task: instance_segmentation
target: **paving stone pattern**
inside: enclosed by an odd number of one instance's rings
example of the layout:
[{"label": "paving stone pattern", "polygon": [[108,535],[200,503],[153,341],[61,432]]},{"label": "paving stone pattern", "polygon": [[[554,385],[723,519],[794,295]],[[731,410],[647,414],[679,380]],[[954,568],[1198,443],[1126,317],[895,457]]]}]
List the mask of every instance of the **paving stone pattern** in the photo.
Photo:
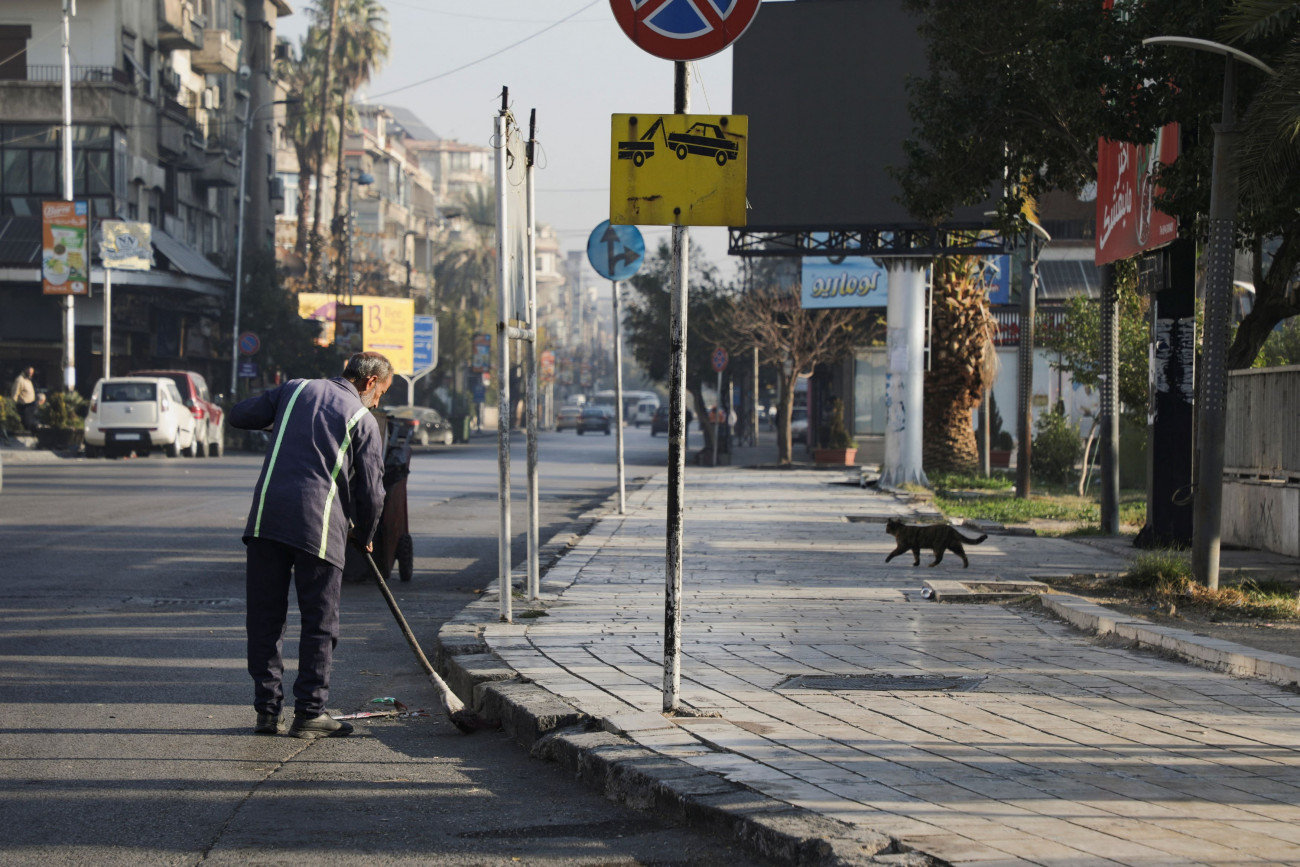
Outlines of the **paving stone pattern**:
[{"label": "paving stone pattern", "polygon": [[[824,471],[691,470],[687,487],[682,685],[684,717],[661,714],[666,481],[659,477],[630,496],[627,515],[604,518],[547,576],[549,617],[486,627],[487,644],[516,671],[641,745],[795,806],[878,832],[951,864],[1139,865],[1300,863],[1300,696],[1295,691],[1097,642],[1056,620],[997,605],[944,605],[922,599],[921,582],[930,577],[1017,580],[1049,574],[1119,570],[1124,562],[1094,548],[1060,539],[997,535],[969,549],[970,569],[951,556],[936,568],[914,567],[906,557],[883,563],[893,544],[881,525],[848,517],[914,516],[911,506],[886,494],[844,486]],[[984,679],[965,691],[875,691],[780,688],[795,675],[937,675]]]}]

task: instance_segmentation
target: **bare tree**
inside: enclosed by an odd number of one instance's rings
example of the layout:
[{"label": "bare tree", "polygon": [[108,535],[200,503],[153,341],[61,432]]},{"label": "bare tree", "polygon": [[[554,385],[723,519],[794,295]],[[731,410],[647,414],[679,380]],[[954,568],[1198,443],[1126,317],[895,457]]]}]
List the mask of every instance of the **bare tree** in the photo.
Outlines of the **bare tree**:
[{"label": "bare tree", "polygon": [[733,322],[735,330],[759,348],[760,357],[779,368],[780,387],[778,410],[778,462],[783,465],[791,464],[792,455],[790,425],[795,383],[800,375],[810,375],[817,364],[837,361],[878,335],[880,328],[878,317],[873,310],[862,308],[802,308],[799,288],[780,285],[773,281],[761,283],[736,299]]}]

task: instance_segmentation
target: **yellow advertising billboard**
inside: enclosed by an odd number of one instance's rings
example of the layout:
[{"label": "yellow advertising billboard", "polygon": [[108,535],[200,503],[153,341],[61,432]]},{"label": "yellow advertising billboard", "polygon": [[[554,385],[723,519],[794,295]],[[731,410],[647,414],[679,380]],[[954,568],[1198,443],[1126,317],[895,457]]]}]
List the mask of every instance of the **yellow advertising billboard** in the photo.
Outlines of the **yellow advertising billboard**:
[{"label": "yellow advertising billboard", "polygon": [[[382,297],[353,296],[354,304],[363,307],[362,322],[363,350],[378,352],[386,356],[393,365],[396,373],[411,376],[414,372],[414,302],[410,299]],[[303,318],[318,320],[326,325],[320,341],[324,345],[332,345],[335,320],[335,296],[323,293],[300,293],[298,297],[299,315]]]},{"label": "yellow advertising billboard", "polygon": [[741,115],[616,114],[612,116],[610,223],[624,225],[698,225],[745,226],[748,146],[748,116]]}]

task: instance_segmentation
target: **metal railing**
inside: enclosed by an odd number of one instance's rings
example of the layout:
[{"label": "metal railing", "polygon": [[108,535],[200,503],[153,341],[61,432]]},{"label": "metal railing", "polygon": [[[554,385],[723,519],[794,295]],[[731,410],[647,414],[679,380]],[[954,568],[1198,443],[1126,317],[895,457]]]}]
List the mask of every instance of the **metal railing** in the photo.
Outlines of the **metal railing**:
[{"label": "metal railing", "polygon": [[[71,66],[71,80],[75,83],[106,83],[113,82],[128,85],[133,83],[131,74],[111,66]],[[63,68],[60,64],[52,65],[27,65],[27,81],[45,83],[62,82]]]},{"label": "metal railing", "polygon": [[1283,367],[1232,371],[1228,379],[1224,463],[1225,473],[1238,476],[1300,481],[1300,425],[1296,422],[1300,409],[1300,366]]}]

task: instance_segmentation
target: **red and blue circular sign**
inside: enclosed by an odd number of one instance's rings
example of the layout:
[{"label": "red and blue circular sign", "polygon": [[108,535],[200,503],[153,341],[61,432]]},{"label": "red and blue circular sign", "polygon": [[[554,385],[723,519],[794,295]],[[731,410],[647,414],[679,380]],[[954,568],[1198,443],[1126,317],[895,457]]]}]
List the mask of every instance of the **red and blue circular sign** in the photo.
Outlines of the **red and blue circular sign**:
[{"label": "red and blue circular sign", "polygon": [[715,372],[721,372],[726,369],[729,359],[729,355],[724,347],[718,346],[713,351],[711,357],[712,366]]},{"label": "red and blue circular sign", "polygon": [[654,56],[673,61],[688,61],[701,59],[721,51],[742,35],[752,21],[761,0],[610,0],[614,16],[627,36],[641,48]]},{"label": "red and blue circular sign", "polygon": [[244,332],[239,335],[238,344],[240,354],[247,356],[256,355],[260,348],[260,340],[257,334],[250,332]]}]

